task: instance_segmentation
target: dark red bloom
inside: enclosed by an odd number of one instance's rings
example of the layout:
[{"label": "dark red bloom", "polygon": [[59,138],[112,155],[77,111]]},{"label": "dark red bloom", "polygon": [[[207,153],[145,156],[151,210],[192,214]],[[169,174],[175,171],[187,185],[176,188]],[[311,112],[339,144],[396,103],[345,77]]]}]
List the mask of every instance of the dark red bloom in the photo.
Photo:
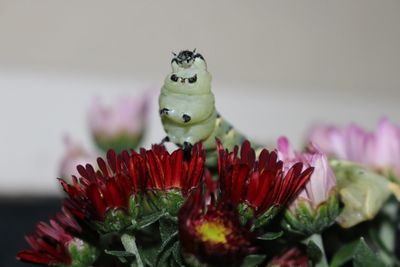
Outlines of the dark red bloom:
[{"label": "dark red bloom", "polygon": [[97,161],[99,170],[96,171],[91,165],[81,166],[77,167],[78,171],[81,176],[79,179],[73,176],[73,183],[69,184],[61,179],[62,186],[69,196],[67,203],[67,207],[78,217],[82,219],[93,219],[99,221],[104,221],[108,210],[117,210],[128,211],[131,197],[139,194],[142,195],[151,190],[159,190],[163,191],[171,189],[179,189],[184,196],[193,188],[198,185],[203,173],[205,157],[201,144],[196,144],[192,150],[192,158],[188,161],[183,158],[183,149],[178,149],[171,154],[161,145],[154,145],[151,150],[141,149],[139,153],[132,151],[129,152],[125,151],[118,155],[112,150],[108,151],[107,156],[107,162],[100,158]]},{"label": "dark red bloom", "polygon": [[24,261],[40,264],[52,265],[57,264],[64,264],[66,265],[71,264],[72,260],[68,248],[70,242],[74,240],[74,235],[81,231],[80,227],[73,217],[67,210],[63,209],[62,212],[58,213],[55,218],[51,219],[49,223],[41,222],[37,225],[35,234],[26,236],[27,241],[31,247],[31,250],[26,250],[22,251],[17,254],[17,259]]},{"label": "dark red bloom", "polygon": [[274,206],[281,206],[285,205],[292,200],[309,179],[313,171],[312,167],[302,171],[303,165],[301,162],[294,164],[286,173],[283,167],[283,162],[279,160],[275,151],[270,152],[263,148],[257,160],[255,151],[251,147],[249,141],[245,141],[240,148],[240,157],[238,152],[239,148],[235,147],[232,153],[225,150],[220,142],[217,142],[218,156],[218,169],[223,197],[227,198],[235,204],[244,203],[251,207],[255,212],[255,216],[259,216]]},{"label": "dark red bloom", "polygon": [[270,261],[269,266],[290,267],[305,267],[309,266],[308,263],[308,258],[306,252],[297,247],[293,247],[285,251],[280,255],[273,258],[271,262]]},{"label": "dark red bloom", "polygon": [[217,266],[235,266],[241,262],[245,256],[256,251],[255,247],[251,245],[251,241],[254,237],[247,227],[241,225],[239,219],[239,215],[235,207],[229,203],[223,202],[216,203],[212,198],[207,198],[208,194],[203,195],[201,190],[196,190],[186,201],[180,210],[178,216],[179,234],[181,245],[186,255],[193,255],[201,262]]},{"label": "dark red bloom", "polygon": [[[257,159],[255,151],[251,147],[249,142],[245,140],[240,149],[240,156],[238,156],[238,147],[234,148],[233,152],[229,152],[224,149],[221,143],[217,141],[219,182],[216,188],[208,189],[208,184],[214,187],[214,183],[207,183],[204,193],[198,190],[190,196],[180,210],[178,215],[179,235],[183,251],[188,255],[193,256],[201,262],[217,266],[239,266],[245,256],[258,251],[253,242],[257,236],[263,234],[260,226],[264,225],[266,221],[262,216],[271,208],[284,206],[300,191],[312,173],[313,169],[308,167],[304,172],[302,163],[297,163],[288,171],[284,170],[282,161],[278,160],[276,152],[268,152],[265,148]],[[241,207],[242,203],[253,210],[249,213],[242,213]]]}]

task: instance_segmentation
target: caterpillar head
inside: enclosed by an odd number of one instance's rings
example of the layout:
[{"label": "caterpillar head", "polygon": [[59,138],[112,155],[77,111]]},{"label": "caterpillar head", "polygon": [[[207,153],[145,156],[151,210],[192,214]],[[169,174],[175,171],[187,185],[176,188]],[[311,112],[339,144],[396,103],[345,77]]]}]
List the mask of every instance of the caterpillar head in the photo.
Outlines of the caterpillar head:
[{"label": "caterpillar head", "polygon": [[182,51],[177,54],[173,53],[174,56],[171,62],[172,72],[166,77],[164,85],[165,90],[176,93],[191,95],[209,93],[211,89],[211,75],[207,70],[207,66],[205,61],[202,55],[196,52],[195,48],[193,51],[187,50]]},{"label": "caterpillar head", "polygon": [[180,69],[196,68],[206,70],[207,68],[206,63],[202,55],[198,53],[196,53],[196,49],[192,50],[194,51],[187,50],[183,50],[178,53],[179,54],[173,53],[174,56],[171,62],[172,68],[174,72],[178,71]]}]

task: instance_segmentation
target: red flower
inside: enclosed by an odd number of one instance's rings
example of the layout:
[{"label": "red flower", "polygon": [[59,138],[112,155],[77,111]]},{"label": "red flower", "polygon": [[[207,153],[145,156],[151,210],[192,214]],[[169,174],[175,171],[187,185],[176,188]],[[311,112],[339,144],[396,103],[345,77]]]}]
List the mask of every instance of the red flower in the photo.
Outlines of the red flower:
[{"label": "red flower", "polygon": [[235,207],[223,201],[216,203],[213,199],[205,198],[201,191],[199,189],[190,196],[182,207],[179,212],[178,218],[179,236],[182,247],[187,256],[195,256],[196,260],[216,266],[234,266],[242,261],[245,256],[255,252],[256,248],[252,246],[251,241],[254,237],[247,227],[241,225],[239,219],[239,215]]},{"label": "red flower", "polygon": [[[183,251],[190,257],[194,257],[201,262],[218,266],[239,266],[245,256],[256,252],[257,248],[252,244],[256,237],[262,234],[262,230],[253,231],[254,228],[258,228],[266,223],[264,216],[271,208],[282,207],[297,194],[308,180],[313,170],[309,168],[302,172],[303,163],[297,163],[285,173],[282,162],[278,160],[276,152],[269,152],[263,149],[257,160],[255,152],[250,146],[249,142],[245,141],[240,150],[240,157],[238,157],[238,147],[235,147],[233,152],[228,152],[222,147],[221,143],[217,141],[219,182],[216,190],[207,188],[203,193],[199,190],[190,196],[180,210],[178,215],[179,235]],[[242,205],[247,205],[252,212],[243,212]],[[243,221],[243,214],[248,221]]]},{"label": "red flower", "polygon": [[251,147],[249,141],[245,141],[240,148],[240,156],[238,156],[238,147],[234,148],[233,152],[229,152],[224,149],[221,143],[217,141],[218,157],[218,169],[223,196],[230,199],[233,204],[237,205],[243,203],[252,208],[255,216],[260,216],[272,207],[280,207],[285,205],[292,200],[309,179],[313,171],[312,167],[308,168],[302,172],[303,166],[301,162],[296,163],[287,171],[284,170],[282,161],[278,160],[277,153],[274,151],[270,152],[263,148],[257,160],[255,151]]},{"label": "red flower", "polygon": [[36,233],[25,237],[31,248],[31,250],[25,250],[18,253],[16,258],[19,260],[40,264],[52,265],[57,264],[63,264],[68,265],[72,263],[72,259],[68,249],[71,242],[76,240],[73,234],[79,233],[82,230],[73,217],[67,210],[63,209],[54,219],[51,219],[49,223],[40,222],[36,228]]},{"label": "red flower", "polygon": [[[118,155],[113,150],[109,150],[107,154],[107,162],[100,158],[97,161],[99,170],[95,171],[91,165],[81,166],[77,167],[81,178],[73,177],[73,183],[69,184],[61,179],[62,186],[69,196],[67,203],[67,207],[71,210],[73,214],[82,219],[105,221],[109,211],[121,211],[130,215],[135,216],[136,208],[131,205],[141,205],[135,202],[132,202],[135,197],[144,195],[149,191],[166,191],[172,189],[178,189],[184,197],[190,190],[198,185],[203,173],[205,156],[200,143],[193,147],[191,160],[186,161],[183,156],[183,150],[179,149],[170,154],[162,145],[154,145],[151,150],[141,149],[139,153],[132,151],[129,153],[125,151]],[[119,219],[123,218],[116,214]]]}]

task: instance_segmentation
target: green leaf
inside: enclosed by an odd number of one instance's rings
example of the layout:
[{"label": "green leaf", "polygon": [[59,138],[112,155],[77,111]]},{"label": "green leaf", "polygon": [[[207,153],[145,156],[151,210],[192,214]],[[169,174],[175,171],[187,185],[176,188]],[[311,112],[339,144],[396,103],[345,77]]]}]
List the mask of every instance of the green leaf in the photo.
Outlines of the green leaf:
[{"label": "green leaf", "polygon": [[257,238],[257,239],[262,240],[268,240],[266,241],[274,240],[282,236],[283,235],[283,231],[279,231],[281,232],[270,232],[263,235]]},{"label": "green leaf", "polygon": [[353,259],[353,263],[354,267],[384,267],[385,265],[375,252],[373,252],[369,246],[368,246],[363,238],[361,238],[354,252]]},{"label": "green leaf", "polygon": [[158,252],[158,254],[156,260],[155,266],[166,266],[168,261],[168,259],[171,255],[172,254],[173,246],[177,239],[178,233],[178,231],[176,231],[167,238],[162,244]]},{"label": "green leaf", "polygon": [[147,247],[139,247],[139,250],[141,257],[146,265],[147,266],[154,266],[155,261],[157,256],[158,251],[158,247],[156,246],[151,246]]},{"label": "green leaf", "polygon": [[166,214],[165,211],[159,211],[143,217],[139,220],[138,219],[137,225],[137,229],[142,229],[154,223],[164,216]]},{"label": "green leaf", "polygon": [[132,253],[127,251],[121,251],[107,250],[106,248],[105,252],[106,254],[111,255],[117,257],[122,263],[126,263],[129,261],[125,258],[129,257],[133,257],[136,256]]},{"label": "green leaf", "polygon": [[127,252],[129,252],[135,255],[136,259],[136,263],[138,267],[144,267],[144,265],[137,247],[135,237],[127,234],[123,234],[121,237],[121,241],[123,245]]},{"label": "green leaf", "polygon": [[255,267],[262,263],[265,259],[266,257],[265,255],[253,254],[252,255],[248,255],[243,261],[243,262],[240,267]]},{"label": "green leaf", "polygon": [[184,260],[181,251],[180,243],[179,242],[175,242],[173,246],[173,251],[172,251],[175,262],[180,266],[184,266]]},{"label": "green leaf", "polygon": [[359,242],[359,240],[357,240],[350,243],[344,245],[336,252],[331,261],[330,266],[331,267],[337,267],[341,266],[352,259],[355,251]]},{"label": "green leaf", "polygon": [[131,257],[136,255],[132,253],[127,251],[123,251],[107,250],[106,248],[105,252],[106,254],[119,257]]},{"label": "green leaf", "polygon": [[319,262],[323,255],[323,253],[318,245],[312,240],[310,240],[307,244],[307,255],[308,255],[310,260],[314,263],[315,263]]},{"label": "green leaf", "polygon": [[172,218],[162,217],[159,221],[159,227],[161,239],[163,242],[167,240],[171,235],[178,231],[178,226],[176,221]]}]

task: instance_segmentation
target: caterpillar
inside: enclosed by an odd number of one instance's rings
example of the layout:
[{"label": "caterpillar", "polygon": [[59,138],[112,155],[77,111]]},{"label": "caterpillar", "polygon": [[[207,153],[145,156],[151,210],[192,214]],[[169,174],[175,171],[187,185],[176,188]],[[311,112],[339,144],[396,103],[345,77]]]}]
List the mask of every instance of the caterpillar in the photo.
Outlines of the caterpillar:
[{"label": "caterpillar", "polygon": [[197,142],[202,141],[207,154],[207,166],[216,166],[217,157],[216,150],[216,138],[218,138],[226,149],[232,150],[234,146],[242,143],[245,139],[244,135],[236,131],[234,127],[220,116],[215,107],[215,97],[211,90],[211,75],[208,71],[206,62],[203,56],[194,49],[193,51],[183,50],[177,54],[173,53],[174,56],[171,61],[172,72],[166,76],[159,98],[159,112],[163,127],[167,135],[163,140],[172,142],[185,149],[189,148]]}]

